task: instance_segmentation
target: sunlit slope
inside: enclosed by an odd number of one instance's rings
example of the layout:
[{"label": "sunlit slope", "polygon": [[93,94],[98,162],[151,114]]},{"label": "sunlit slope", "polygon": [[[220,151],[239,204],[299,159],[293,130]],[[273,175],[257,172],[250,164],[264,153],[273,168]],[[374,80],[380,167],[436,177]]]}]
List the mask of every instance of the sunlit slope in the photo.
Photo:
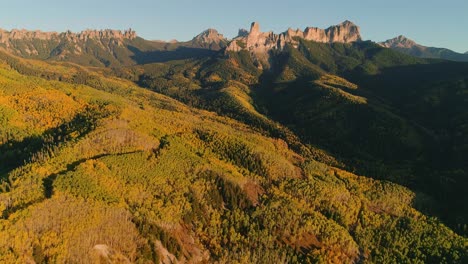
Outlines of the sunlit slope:
[{"label": "sunlit slope", "polygon": [[[426,217],[414,208],[415,204],[426,202],[424,198],[398,185],[358,176],[323,164],[292,150],[284,140],[263,135],[259,129],[210,112],[194,109],[168,97],[135,86],[129,82],[88,71],[76,66],[40,64],[44,69],[57,74],[57,80],[48,80],[39,74],[23,75],[12,69],[10,64],[2,63],[0,67],[0,133],[1,137],[0,154],[1,187],[0,200],[0,262],[57,262],[86,263],[98,258],[144,263],[177,261],[186,262],[256,263],[291,262],[351,263],[414,262],[462,263],[467,261],[467,241],[434,219]],[[252,107],[241,85],[232,83],[223,87],[225,96],[243,106],[246,116],[267,119]],[[21,60],[32,64],[37,70],[39,63]],[[62,67],[63,74],[54,67]]]},{"label": "sunlit slope", "polygon": [[[270,68],[258,69],[255,60],[247,51],[222,53],[210,58],[141,65],[127,69],[121,69],[114,74],[130,79],[143,86],[181,101],[193,107],[205,109],[240,121],[263,132],[267,135],[285,140],[290,147],[301,154],[341,168],[374,178],[388,180],[408,187],[417,192],[422,192],[434,199],[423,210],[427,213],[441,218],[460,234],[467,234],[466,220],[468,215],[466,204],[468,197],[462,188],[468,184],[467,151],[467,92],[468,64],[416,58],[382,47],[371,42],[341,43],[326,44],[300,40],[297,47],[286,46],[284,50],[270,52]],[[309,151],[304,151],[303,146],[308,146]]]}]

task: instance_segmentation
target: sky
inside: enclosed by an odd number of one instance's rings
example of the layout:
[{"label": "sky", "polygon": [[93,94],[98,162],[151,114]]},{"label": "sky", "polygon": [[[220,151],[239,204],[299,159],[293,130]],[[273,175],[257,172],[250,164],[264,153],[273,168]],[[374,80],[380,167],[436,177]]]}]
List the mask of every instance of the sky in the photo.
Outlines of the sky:
[{"label": "sky", "polygon": [[330,0],[325,1],[305,0],[256,0],[233,0],[227,1],[217,0],[163,0],[81,0],[77,1],[55,0],[0,0],[0,28],[10,30],[14,28],[31,30],[56,31],[62,32],[68,30],[76,32],[86,29],[133,29],[143,38],[153,40],[169,40],[176,39],[182,41],[188,40],[208,28],[214,28],[229,38],[236,36],[239,28],[249,28],[252,21],[259,21],[262,31],[284,32],[289,27],[303,29],[308,26],[325,28],[348,19],[360,26],[363,38],[367,40],[380,41],[403,35],[423,45],[448,48],[460,52],[468,52],[468,0],[425,0],[362,0],[358,1]]}]

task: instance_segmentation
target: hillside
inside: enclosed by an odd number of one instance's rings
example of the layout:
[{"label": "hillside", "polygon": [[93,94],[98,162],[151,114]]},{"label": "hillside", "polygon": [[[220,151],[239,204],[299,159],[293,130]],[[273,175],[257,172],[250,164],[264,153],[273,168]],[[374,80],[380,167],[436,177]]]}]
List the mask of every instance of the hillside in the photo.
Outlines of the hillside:
[{"label": "hillside", "polygon": [[[206,59],[137,66],[115,74],[177,99],[195,107],[210,110],[248,124],[286,141],[294,150],[299,151],[307,145],[315,159],[360,174],[401,184],[432,199],[430,206],[420,209],[431,215],[438,216],[461,234],[466,234],[468,212],[463,205],[468,201],[468,197],[461,188],[467,184],[468,179],[465,158],[468,154],[466,146],[466,85],[468,74],[468,64],[416,58],[384,48],[371,42],[339,43],[329,44],[303,40],[281,49],[252,54],[245,50],[235,52],[229,51]],[[258,56],[268,59],[269,65],[259,65]]]},{"label": "hillside", "polygon": [[[365,263],[410,262],[462,263],[467,262],[466,239],[456,234],[435,218],[426,216],[417,209],[429,202],[426,196],[396,184],[356,175],[318,161],[312,157],[318,151],[300,144],[289,146],[287,142],[295,134],[257,111],[249,101],[250,88],[240,81],[247,82],[248,76],[232,72],[241,80],[224,83],[220,90],[223,102],[228,99],[240,110],[233,110],[232,117],[255,117],[258,122],[241,122],[206,111],[194,108],[163,95],[138,87],[131,82],[71,64],[36,62],[3,54],[0,66],[0,137],[1,185],[0,262],[88,262],[98,258],[116,261],[168,263],[172,261],[209,262],[271,263],[279,260],[293,263],[316,262],[361,262]],[[316,83],[323,86],[353,86],[344,80],[333,77],[325,77]],[[214,84],[230,72],[213,73],[203,65],[204,81]],[[275,131],[289,133],[290,137],[266,136]],[[174,62],[168,68],[183,67]],[[210,62],[219,65],[224,58]]]}]

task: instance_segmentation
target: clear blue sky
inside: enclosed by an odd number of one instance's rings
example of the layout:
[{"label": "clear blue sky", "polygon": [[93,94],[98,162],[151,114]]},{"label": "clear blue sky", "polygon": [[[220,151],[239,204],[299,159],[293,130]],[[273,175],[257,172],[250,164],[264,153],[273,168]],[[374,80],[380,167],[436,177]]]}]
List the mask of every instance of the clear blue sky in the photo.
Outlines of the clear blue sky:
[{"label": "clear blue sky", "polygon": [[172,39],[187,40],[207,28],[215,28],[228,37],[236,36],[238,28],[248,28],[252,21],[259,21],[262,30],[280,32],[290,27],[303,29],[307,26],[327,27],[349,19],[360,26],[364,39],[380,41],[402,34],[424,45],[449,48],[461,52],[468,51],[468,0],[390,0],[362,0],[358,1],[340,0],[317,1],[311,0],[284,0],[280,1],[246,0],[232,0],[228,1],[216,0],[169,0],[165,1],[155,0],[80,0],[76,1],[56,0],[0,0],[0,27],[9,30],[13,28],[38,29],[46,31],[80,31],[87,28],[102,28],[125,29],[131,27],[141,36],[148,39],[168,40]]}]

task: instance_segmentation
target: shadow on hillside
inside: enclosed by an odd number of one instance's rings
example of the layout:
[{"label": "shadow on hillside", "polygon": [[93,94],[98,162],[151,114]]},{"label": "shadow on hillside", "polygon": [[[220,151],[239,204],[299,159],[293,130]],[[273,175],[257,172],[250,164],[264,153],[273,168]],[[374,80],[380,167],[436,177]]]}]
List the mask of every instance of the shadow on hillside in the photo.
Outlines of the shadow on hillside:
[{"label": "shadow on hillside", "polygon": [[216,54],[216,51],[200,48],[183,47],[179,47],[173,50],[165,50],[147,51],[143,51],[133,46],[128,46],[128,49],[132,51],[134,55],[130,57],[138,63],[136,64],[145,64],[159,62],[166,62],[176,60],[182,60],[199,58],[208,57]]},{"label": "shadow on hillside", "polygon": [[348,80],[362,87],[379,92],[387,92],[385,95],[398,97],[400,92],[411,92],[410,89],[417,88],[425,89],[430,88],[426,85],[462,78],[468,78],[468,63],[436,60],[428,60],[433,63],[425,64],[415,64],[382,68],[379,74],[368,74],[359,67],[349,72],[343,73],[344,77]]},{"label": "shadow on hillside", "polygon": [[54,182],[57,178],[57,177],[65,174],[69,172],[74,171],[77,167],[86,162],[90,160],[95,160],[109,156],[120,156],[132,154],[141,152],[143,151],[138,150],[136,151],[131,151],[120,153],[105,153],[93,156],[93,157],[86,158],[80,159],[72,163],[67,165],[65,170],[63,170],[57,173],[52,174],[43,179],[42,181],[44,189],[44,196],[47,198],[51,198],[54,192],[53,186]]},{"label": "shadow on hillside", "polygon": [[429,64],[417,64],[382,68],[379,74],[372,75],[356,70],[342,75],[348,80],[358,85],[359,89],[347,92],[367,97],[369,104],[348,104],[339,100],[333,101],[316,90],[308,83],[301,79],[288,83],[280,90],[273,90],[274,83],[259,90],[263,101],[267,102],[269,115],[295,132],[302,140],[325,151],[341,161],[347,170],[380,180],[388,180],[405,186],[416,192],[414,206],[425,214],[436,216],[460,234],[468,235],[466,222],[468,212],[463,205],[468,201],[468,196],[464,188],[468,185],[467,149],[460,146],[467,146],[466,114],[468,110],[466,106],[468,77],[468,63],[441,61],[433,61]]},{"label": "shadow on hillside", "polygon": [[111,154],[101,154],[90,158],[82,159],[76,161],[72,163],[67,165],[67,169],[50,175],[43,179],[44,195],[47,198],[51,198],[54,192],[53,189],[53,184],[55,180],[56,180],[58,176],[65,174],[68,172],[73,171],[80,165],[89,160],[98,159],[109,155]]},{"label": "shadow on hillside", "polygon": [[40,135],[35,135],[27,137],[20,141],[12,140],[0,145],[0,179],[5,178],[8,173],[17,168],[31,161],[40,161],[40,160],[48,157],[55,146],[70,139],[70,135],[73,133],[77,133],[79,138],[90,132],[95,124],[95,118],[94,118],[85,112],[76,115],[72,120],[61,125],[47,130]]},{"label": "shadow on hillside", "polygon": [[32,155],[40,150],[45,144],[45,142],[42,136],[32,136],[20,141],[8,141],[0,146],[0,179],[6,175],[12,170],[24,164],[24,161],[31,159]]}]

